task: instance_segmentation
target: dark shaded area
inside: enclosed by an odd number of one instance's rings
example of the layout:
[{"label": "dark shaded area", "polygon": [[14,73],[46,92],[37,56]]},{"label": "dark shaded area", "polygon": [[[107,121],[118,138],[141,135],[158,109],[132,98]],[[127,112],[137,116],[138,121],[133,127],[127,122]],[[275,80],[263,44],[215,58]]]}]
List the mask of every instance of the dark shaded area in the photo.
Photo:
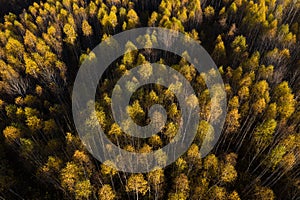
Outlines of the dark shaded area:
[{"label": "dark shaded area", "polygon": [[37,2],[37,3],[45,1],[45,0],[9,0],[0,0],[0,22],[3,22],[4,20],[4,16],[10,13],[13,13],[17,15],[22,13],[24,9],[28,9],[26,8],[31,5],[35,2]]}]

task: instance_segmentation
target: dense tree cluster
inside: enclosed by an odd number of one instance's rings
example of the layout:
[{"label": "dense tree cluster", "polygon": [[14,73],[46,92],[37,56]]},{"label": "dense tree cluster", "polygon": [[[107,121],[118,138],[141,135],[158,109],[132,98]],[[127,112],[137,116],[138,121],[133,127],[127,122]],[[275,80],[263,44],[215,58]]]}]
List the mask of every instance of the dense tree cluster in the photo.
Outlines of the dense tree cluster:
[{"label": "dense tree cluster", "polygon": [[[166,199],[175,200],[198,199],[297,199],[300,195],[300,100],[300,2],[291,0],[219,0],[215,1],[197,0],[155,0],[151,1],[133,0],[46,0],[40,3],[34,2],[19,15],[11,13],[4,16],[0,29],[0,197],[10,199],[98,199],[103,200],[126,199]],[[174,163],[163,169],[158,168],[148,173],[132,174],[117,171],[105,163],[100,163],[89,154],[76,133],[71,112],[71,97],[73,83],[77,72],[84,59],[98,59],[91,51],[96,45],[110,36],[125,30],[146,26],[163,27],[182,32],[200,42],[212,56],[218,67],[224,81],[228,102],[226,121],[220,139],[212,152],[202,159],[199,150],[204,139],[213,140],[214,131],[209,122],[212,100],[205,84],[205,78],[213,78],[214,70],[206,74],[198,74],[193,65],[187,62],[185,55],[179,56],[157,50],[146,49],[138,51],[131,41],[126,44],[126,53],[112,64],[100,81],[97,94],[96,113],[85,122],[91,126],[98,121],[111,141],[128,151],[144,153],[159,149],[167,144],[175,137],[179,124],[181,112],[175,96],[169,89],[158,85],[150,85],[135,91],[130,105],[127,110],[137,124],[147,124],[148,108],[157,103],[164,105],[168,114],[168,120],[164,128],[158,133],[150,138],[137,140],[125,134],[113,119],[111,111],[111,92],[120,77],[134,67],[141,64],[145,64],[138,73],[141,79],[145,79],[152,73],[151,62],[156,62],[168,65],[179,71],[192,85],[198,97],[189,98],[189,104],[193,106],[194,98],[199,98],[201,120],[195,140],[187,152]],[[133,79],[122,86],[115,86],[120,94],[125,89],[130,91],[138,80]],[[148,35],[143,38],[137,38],[149,46],[156,41],[155,35]],[[166,162],[162,151],[161,162]],[[180,91],[180,85],[173,85]],[[2,12],[7,12],[1,7]]]}]

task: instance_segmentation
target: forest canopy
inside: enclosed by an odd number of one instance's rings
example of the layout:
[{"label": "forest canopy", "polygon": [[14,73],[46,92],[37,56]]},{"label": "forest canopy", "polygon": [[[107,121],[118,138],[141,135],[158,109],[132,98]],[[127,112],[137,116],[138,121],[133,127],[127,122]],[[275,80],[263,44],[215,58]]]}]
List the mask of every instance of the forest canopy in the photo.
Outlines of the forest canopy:
[{"label": "forest canopy", "polygon": [[[78,0],[10,1],[0,0],[0,153],[0,197],[4,199],[97,199],[104,200],[127,199],[164,199],[175,200],[198,199],[226,199],[230,200],[247,199],[263,200],[268,199],[298,199],[300,195],[300,11],[300,2],[291,0],[219,0],[213,1],[201,0]],[[89,153],[79,137],[72,118],[71,97],[75,77],[83,61],[97,59],[92,50],[102,41],[118,33],[140,27],[163,27],[181,32],[198,41],[211,55],[224,81],[228,104],[226,120],[219,141],[210,154],[202,159],[199,150],[205,137],[213,141],[214,131],[209,123],[212,99],[205,83],[205,77],[214,78],[214,70],[207,74],[199,74],[193,65],[186,60],[184,55],[177,55],[155,49],[138,50],[130,40],[126,45],[127,52],[111,64],[98,84],[96,99],[96,117],[92,116],[85,122],[92,126],[98,121],[112,143],[130,152],[147,153],[161,148],[173,140],[180,124],[181,111],[176,96],[166,88],[156,85],[148,85],[135,91],[127,111],[137,124],[144,125],[148,123],[148,111],[152,104],[162,104],[168,113],[167,123],[160,132],[147,139],[137,139],[126,135],[113,118],[111,111],[111,92],[120,77],[136,66],[145,64],[139,75],[143,79],[152,73],[150,63],[165,64],[180,72],[191,84],[197,95],[201,119],[195,139],[187,152],[166,168],[158,168],[150,172],[133,174],[118,171],[108,165],[97,160]],[[124,86],[129,91],[137,81],[133,79]],[[155,37],[149,35],[144,39],[149,45],[155,41]],[[162,151],[161,162],[166,162]],[[121,95],[123,86],[117,86]]]}]

